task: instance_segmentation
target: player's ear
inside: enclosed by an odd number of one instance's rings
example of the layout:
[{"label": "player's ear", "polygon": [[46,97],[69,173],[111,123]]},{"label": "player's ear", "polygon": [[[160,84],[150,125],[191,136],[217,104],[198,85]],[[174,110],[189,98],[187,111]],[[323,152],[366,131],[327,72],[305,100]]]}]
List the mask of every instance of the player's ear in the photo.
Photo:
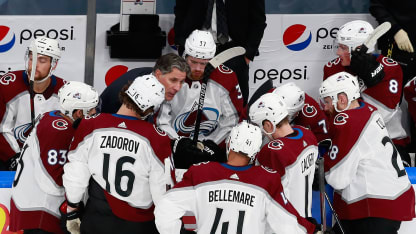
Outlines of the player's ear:
[{"label": "player's ear", "polygon": [[75,120],[79,118],[83,118],[84,116],[83,115],[83,111],[79,109],[78,109],[74,111],[73,115],[72,115]]}]

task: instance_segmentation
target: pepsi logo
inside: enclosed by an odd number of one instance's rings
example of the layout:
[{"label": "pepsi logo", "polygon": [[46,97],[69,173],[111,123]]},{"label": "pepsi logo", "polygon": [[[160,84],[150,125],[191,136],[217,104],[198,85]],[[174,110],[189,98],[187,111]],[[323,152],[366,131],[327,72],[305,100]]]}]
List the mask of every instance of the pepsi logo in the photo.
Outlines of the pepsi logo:
[{"label": "pepsi logo", "polygon": [[286,29],[283,35],[283,42],[285,46],[289,49],[293,51],[300,51],[308,47],[311,42],[312,38],[312,34],[310,30],[306,30],[306,26],[301,24],[295,24],[293,25],[292,25]]},{"label": "pepsi logo", "polygon": [[15,43],[15,36],[14,32],[11,31],[9,27],[2,25],[0,25],[0,53],[3,53],[8,51],[12,48]]}]

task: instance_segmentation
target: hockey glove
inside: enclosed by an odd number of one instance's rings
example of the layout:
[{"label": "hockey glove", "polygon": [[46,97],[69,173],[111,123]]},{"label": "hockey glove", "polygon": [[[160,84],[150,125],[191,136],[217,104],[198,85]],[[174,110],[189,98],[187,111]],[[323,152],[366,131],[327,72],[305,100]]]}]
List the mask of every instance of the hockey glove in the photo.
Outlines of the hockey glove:
[{"label": "hockey glove", "polygon": [[80,228],[81,220],[80,222],[81,215],[83,211],[84,206],[82,202],[81,202],[77,204],[70,204],[69,205],[67,201],[65,201],[61,204],[60,208],[61,218],[61,227],[65,233],[68,232],[72,234],[80,234]]},{"label": "hockey glove", "polygon": [[200,160],[200,162],[207,161],[224,162],[228,161],[227,160],[225,149],[220,148],[214,141],[210,140],[203,140],[202,143],[204,148],[203,149],[204,156]]},{"label": "hockey glove", "polygon": [[9,158],[6,162],[6,166],[9,171],[16,171],[20,158],[20,152],[18,153],[16,153],[13,157]]},{"label": "hockey glove", "polygon": [[351,61],[350,68],[358,77],[362,79],[367,87],[373,86],[379,83],[384,77],[384,72],[382,63],[377,62],[376,57],[371,54],[368,54],[359,48],[358,48],[351,53]]},{"label": "hockey glove", "polygon": [[188,169],[195,162],[195,158],[199,157],[203,154],[201,149],[198,148],[196,144],[192,141],[192,139],[185,137],[178,137],[173,143],[172,149],[173,157],[175,168],[182,169]]},{"label": "hockey glove", "polygon": [[325,139],[321,141],[318,144],[318,151],[320,156],[323,157],[323,156],[330,148],[332,144],[332,140],[330,139]]}]

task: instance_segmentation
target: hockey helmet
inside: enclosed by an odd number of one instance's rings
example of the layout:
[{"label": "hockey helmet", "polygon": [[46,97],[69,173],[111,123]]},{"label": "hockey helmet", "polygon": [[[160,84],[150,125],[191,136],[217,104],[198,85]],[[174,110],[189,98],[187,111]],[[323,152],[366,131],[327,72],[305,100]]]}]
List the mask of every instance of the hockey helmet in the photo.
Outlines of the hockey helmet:
[{"label": "hockey helmet", "polygon": [[[374,30],[373,26],[369,23],[365,21],[361,20],[355,20],[347,23],[340,27],[334,45],[337,47],[338,44],[342,44],[348,46],[350,53],[358,47],[362,45],[369,36]],[[374,51],[374,47],[368,49],[367,53]]]},{"label": "hockey helmet", "polygon": [[98,93],[93,87],[82,82],[76,81],[69,81],[61,87],[58,92],[60,107],[61,105],[61,112],[72,119],[72,115],[73,111],[78,109],[82,110],[84,116],[86,116],[90,110],[94,108],[98,105],[99,97]]},{"label": "hockey helmet", "polygon": [[[274,93],[267,93],[263,95],[252,104],[249,110],[249,115],[251,122],[257,125],[268,135],[270,135],[274,133],[276,129],[276,125],[282,121],[282,120],[288,116],[288,111],[286,105],[282,99],[278,95]],[[273,132],[266,132],[263,127],[263,120],[269,120],[273,125]]]},{"label": "hockey helmet", "polygon": [[297,115],[297,114],[302,108],[304,104],[305,98],[305,92],[298,87],[297,85],[292,82],[285,84],[276,88],[273,92],[274,93],[278,95],[285,103],[288,111],[289,119],[290,123]]},{"label": "hockey helmet", "polygon": [[338,98],[338,94],[345,93],[348,99],[348,106],[344,109],[348,109],[352,101],[358,99],[360,96],[360,89],[357,77],[350,74],[346,72],[339,72],[329,77],[323,81],[319,89],[320,97],[322,99],[329,96],[332,100],[332,104],[337,112],[343,111],[342,110],[338,110],[337,106]]},{"label": "hockey helmet", "polygon": [[216,50],[216,46],[215,42],[211,33],[207,31],[195,30],[189,35],[190,36],[186,39],[185,46],[185,50],[184,55],[188,55],[196,58],[203,59],[210,59],[214,57],[215,55]]},{"label": "hockey helmet", "polygon": [[126,91],[126,93],[140,109],[144,112],[149,108],[153,107],[155,112],[159,108],[160,104],[164,101],[165,95],[165,90],[164,86],[160,83],[154,75],[150,74],[136,78]]},{"label": "hockey helmet", "polygon": [[241,153],[245,155],[250,158],[250,163],[253,163],[256,155],[260,150],[262,143],[262,134],[260,128],[254,125],[250,124],[244,121],[239,123],[239,124],[232,128],[231,132],[226,141],[227,145],[227,157],[230,150],[231,150],[237,153]]}]

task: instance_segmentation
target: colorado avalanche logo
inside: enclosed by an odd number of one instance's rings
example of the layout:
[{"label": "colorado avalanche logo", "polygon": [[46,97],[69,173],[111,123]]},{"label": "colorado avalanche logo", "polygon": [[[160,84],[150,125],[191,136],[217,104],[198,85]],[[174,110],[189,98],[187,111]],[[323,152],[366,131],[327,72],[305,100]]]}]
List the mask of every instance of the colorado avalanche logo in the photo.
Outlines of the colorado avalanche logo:
[{"label": "colorado avalanche logo", "polygon": [[164,131],[158,127],[154,125],[153,126],[154,128],[158,134],[162,136],[166,136],[167,135],[165,131]]},{"label": "colorado avalanche logo", "polygon": [[318,112],[317,109],[312,105],[308,105],[310,104],[305,103],[302,109],[302,111],[303,115],[310,118],[315,116],[315,114],[316,116]]},{"label": "colorado avalanche logo", "polygon": [[[191,112],[187,112],[180,115],[175,118],[173,125],[178,135],[190,137],[194,131],[196,118],[197,114],[197,111],[193,111]],[[206,136],[210,135],[217,128],[219,116],[219,112],[216,108],[204,107],[203,112],[201,118],[200,130],[199,134]]]},{"label": "colorado avalanche logo", "polygon": [[52,125],[55,129],[60,130],[64,130],[68,129],[68,122],[62,119],[56,119],[58,120],[54,120],[52,123]]},{"label": "colorado avalanche logo", "polygon": [[81,99],[81,94],[79,93],[75,93],[74,95],[73,93],[73,98],[80,99]]},{"label": "colorado avalanche logo", "polygon": [[398,63],[392,59],[387,57],[383,57],[382,61],[383,65],[390,66],[394,66],[398,65]]},{"label": "colorado avalanche logo", "polygon": [[0,78],[0,83],[4,85],[9,85],[10,82],[14,82],[16,79],[16,78],[15,74],[11,73],[8,73],[4,75]]},{"label": "colorado avalanche logo", "polygon": [[19,126],[14,129],[14,136],[17,141],[23,144],[26,140],[32,129],[32,125],[31,123],[27,123]]},{"label": "colorado avalanche logo", "polygon": [[220,72],[226,74],[230,74],[234,72],[231,70],[231,69],[224,65],[220,65],[218,68]]},{"label": "colorado avalanche logo", "polygon": [[268,148],[275,150],[279,150],[283,148],[284,144],[281,140],[273,140],[275,141],[271,141],[268,145]]},{"label": "colorado avalanche logo", "polygon": [[347,123],[347,119],[350,117],[345,113],[339,113],[339,114],[335,116],[334,120],[334,124],[337,125],[342,125]]},{"label": "colorado avalanche logo", "polygon": [[272,169],[273,168],[266,167],[268,166],[261,165],[261,167],[265,170],[270,173],[274,173],[272,174],[277,173],[277,171]]},{"label": "colorado avalanche logo", "polygon": [[339,56],[338,58],[332,60],[327,63],[326,66],[329,67],[335,66],[339,64],[341,60],[340,60]]}]

